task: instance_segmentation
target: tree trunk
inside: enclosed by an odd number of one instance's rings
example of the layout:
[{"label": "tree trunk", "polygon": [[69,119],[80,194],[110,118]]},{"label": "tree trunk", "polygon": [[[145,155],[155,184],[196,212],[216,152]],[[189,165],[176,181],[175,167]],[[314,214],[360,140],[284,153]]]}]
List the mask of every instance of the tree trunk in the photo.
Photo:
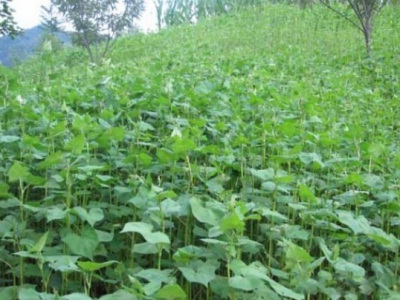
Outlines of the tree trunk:
[{"label": "tree trunk", "polygon": [[367,19],[363,28],[364,39],[365,41],[365,45],[368,58],[371,54],[371,45],[372,39],[373,25],[370,19]]}]

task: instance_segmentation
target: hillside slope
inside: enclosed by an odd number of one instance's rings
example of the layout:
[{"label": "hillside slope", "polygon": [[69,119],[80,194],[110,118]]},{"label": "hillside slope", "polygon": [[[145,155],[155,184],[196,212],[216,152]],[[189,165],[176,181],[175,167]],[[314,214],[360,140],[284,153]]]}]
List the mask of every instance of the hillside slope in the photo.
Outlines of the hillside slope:
[{"label": "hillside slope", "polygon": [[56,299],[56,294],[72,299],[354,299],[360,297],[375,299],[397,297],[399,238],[398,170],[400,166],[399,129],[399,52],[398,11],[387,9],[377,21],[373,57],[366,60],[362,40],[354,28],[318,6],[308,11],[285,5],[269,5],[262,8],[204,21],[195,26],[181,26],[154,34],[120,38],[108,58],[99,66],[89,65],[82,50],[72,49],[57,53],[46,53],[11,70],[0,71],[8,79],[1,83],[0,136],[0,257],[6,268],[0,269],[0,299]]}]

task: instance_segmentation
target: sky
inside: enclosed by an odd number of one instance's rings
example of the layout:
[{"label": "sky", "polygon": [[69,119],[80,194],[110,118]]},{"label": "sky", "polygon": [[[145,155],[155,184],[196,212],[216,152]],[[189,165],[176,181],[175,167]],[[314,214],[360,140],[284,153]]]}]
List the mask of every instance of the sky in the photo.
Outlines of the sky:
[{"label": "sky", "polygon": [[[40,16],[42,12],[41,11],[41,6],[47,6],[50,4],[50,0],[11,0],[11,7],[15,10],[14,17],[17,23],[20,27],[24,29],[28,29],[34,27],[39,24],[41,20]],[[151,31],[156,29],[156,19],[154,5],[152,0],[145,0],[146,9],[143,15],[138,24],[141,29],[145,31]]]}]

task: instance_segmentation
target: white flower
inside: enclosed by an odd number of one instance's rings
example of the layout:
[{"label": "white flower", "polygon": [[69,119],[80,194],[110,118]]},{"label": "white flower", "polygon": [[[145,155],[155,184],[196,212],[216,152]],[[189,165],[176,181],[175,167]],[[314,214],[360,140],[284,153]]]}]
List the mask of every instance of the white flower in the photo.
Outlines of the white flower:
[{"label": "white flower", "polygon": [[175,137],[176,136],[180,138],[182,137],[182,134],[179,128],[178,127],[174,127],[174,128],[171,134],[171,137]]},{"label": "white flower", "polygon": [[25,105],[26,104],[26,100],[21,97],[23,96],[19,95],[16,97],[16,99],[19,103],[21,105]]}]

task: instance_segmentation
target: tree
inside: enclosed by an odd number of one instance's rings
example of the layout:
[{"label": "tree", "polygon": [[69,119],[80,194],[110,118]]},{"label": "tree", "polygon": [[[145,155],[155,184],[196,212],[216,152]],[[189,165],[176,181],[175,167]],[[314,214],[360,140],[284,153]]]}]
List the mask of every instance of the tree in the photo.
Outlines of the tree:
[{"label": "tree", "polygon": [[386,4],[388,0],[347,0],[345,1],[356,16],[356,20],[350,17],[332,5],[329,0],[320,0],[320,2],[328,8],[347,20],[349,22],[355,27],[361,31],[364,37],[366,51],[368,56],[370,56],[371,52],[372,33],[373,33],[374,20],[381,10]]},{"label": "tree", "polygon": [[41,5],[42,12],[40,16],[42,20],[41,23],[41,28],[45,30],[47,34],[48,33],[53,34],[57,32],[63,31],[62,27],[61,27],[59,19],[58,19],[53,5],[48,6],[50,7],[42,6]]},{"label": "tree", "polygon": [[0,0],[0,36],[3,35],[9,35],[13,37],[19,34],[21,30],[20,29],[16,24],[12,14],[13,13],[13,9],[11,9],[9,4],[12,0]]},{"label": "tree", "polygon": [[163,22],[163,18],[164,0],[154,0],[154,2],[153,2],[155,6],[157,18],[157,23],[158,31],[160,31],[162,27]]},{"label": "tree", "polygon": [[51,0],[51,2],[66,19],[72,24],[76,31],[73,37],[73,41],[82,46],[87,50],[91,62],[98,63],[107,53],[115,41],[115,38],[125,30],[134,27],[133,20],[139,18],[144,9],[144,0]]},{"label": "tree", "polygon": [[63,29],[57,16],[53,5],[48,6],[50,7],[41,6],[42,12],[40,16],[42,20],[40,26],[40,27],[44,32],[39,43],[37,50],[42,56],[52,52],[60,51],[63,47],[63,42],[58,38],[57,33],[63,33]]}]

